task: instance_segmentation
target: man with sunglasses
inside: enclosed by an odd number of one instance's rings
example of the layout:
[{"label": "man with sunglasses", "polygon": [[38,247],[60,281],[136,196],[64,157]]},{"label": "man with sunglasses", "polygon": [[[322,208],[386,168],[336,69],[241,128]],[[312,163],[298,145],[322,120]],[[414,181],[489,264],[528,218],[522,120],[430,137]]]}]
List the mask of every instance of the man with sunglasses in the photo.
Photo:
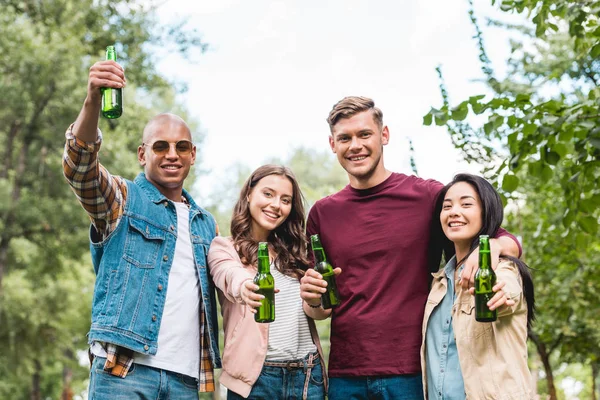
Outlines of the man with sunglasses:
[{"label": "man with sunglasses", "polygon": [[139,163],[145,170],[132,181],[111,174],[99,163],[98,154],[102,139],[98,124],[101,101],[101,88],[122,88],[126,82],[123,70],[115,61],[101,61],[90,67],[87,96],[77,119],[68,130],[63,162],[64,175],[92,221],[90,233],[92,259],[96,277],[92,311],[92,323],[88,338],[92,360],[89,397],[101,400],[114,398],[118,394],[124,398],[198,399],[198,391],[214,391],[213,368],[221,368],[218,346],[218,332],[214,286],[207,273],[206,258],[208,248],[218,229],[214,218],[195,203],[183,185],[197,154],[189,127],[180,117],[172,114],[159,114],[144,127],[142,142],[137,151]]}]

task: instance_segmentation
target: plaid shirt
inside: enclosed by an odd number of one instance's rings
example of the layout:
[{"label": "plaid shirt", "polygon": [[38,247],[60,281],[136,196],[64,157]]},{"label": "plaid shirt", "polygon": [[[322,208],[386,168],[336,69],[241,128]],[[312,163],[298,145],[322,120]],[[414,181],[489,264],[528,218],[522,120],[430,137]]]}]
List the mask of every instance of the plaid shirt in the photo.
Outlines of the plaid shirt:
[{"label": "plaid shirt", "polygon": [[[105,167],[98,162],[98,153],[102,140],[102,133],[98,130],[98,139],[92,143],[85,143],[73,135],[72,124],[66,132],[66,143],[63,158],[63,166],[64,174],[78,199],[89,216],[98,233],[105,237],[115,230],[124,213],[125,202],[127,197],[127,185],[124,178],[117,176],[112,176]],[[209,392],[214,391],[214,373],[209,351],[209,341],[208,333],[205,329],[205,319],[204,304],[200,301],[200,330],[201,346],[199,379],[201,392]],[[133,362],[135,355],[133,351],[106,342],[103,346],[107,353],[107,357],[104,370],[116,376],[124,378],[127,374]]]}]

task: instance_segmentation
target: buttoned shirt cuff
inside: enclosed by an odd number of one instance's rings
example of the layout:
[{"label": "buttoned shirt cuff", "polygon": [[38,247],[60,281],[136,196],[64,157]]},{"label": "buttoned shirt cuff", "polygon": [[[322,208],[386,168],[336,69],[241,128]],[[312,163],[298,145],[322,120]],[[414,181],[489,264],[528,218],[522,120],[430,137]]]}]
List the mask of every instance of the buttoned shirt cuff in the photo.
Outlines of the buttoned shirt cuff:
[{"label": "buttoned shirt cuff", "polygon": [[102,134],[100,130],[101,129],[97,129],[97,137],[96,141],[92,142],[85,142],[78,138],[73,134],[73,130],[74,124],[71,124],[67,130],[65,136],[69,146],[72,147],[78,148],[91,153],[96,153],[99,151],[102,141]]}]

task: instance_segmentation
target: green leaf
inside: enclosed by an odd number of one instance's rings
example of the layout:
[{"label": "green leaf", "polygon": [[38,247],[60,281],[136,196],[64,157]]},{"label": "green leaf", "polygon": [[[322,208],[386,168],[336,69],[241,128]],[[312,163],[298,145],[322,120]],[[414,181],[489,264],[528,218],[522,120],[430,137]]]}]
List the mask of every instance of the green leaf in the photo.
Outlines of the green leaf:
[{"label": "green leaf", "polygon": [[466,102],[463,102],[462,104],[452,110],[451,118],[456,121],[461,121],[465,119],[468,114],[468,107]]},{"label": "green leaf", "polygon": [[557,152],[553,151],[548,151],[546,154],[546,160],[548,164],[552,165],[556,165],[560,159],[560,155]]},{"label": "green leaf", "polygon": [[541,176],[544,182],[547,182],[551,180],[554,174],[554,172],[550,166],[546,164],[543,164],[541,172]]},{"label": "green leaf", "polygon": [[493,115],[490,119],[491,124],[492,122],[493,129],[498,129],[504,122],[504,117],[499,115]]},{"label": "green leaf", "polygon": [[579,226],[581,227],[583,231],[590,234],[590,235],[594,235],[597,233],[598,229],[598,221],[595,217],[589,216],[584,216],[580,218],[579,217],[578,222]]},{"label": "green leaf", "polygon": [[503,179],[502,184],[502,189],[506,192],[513,192],[519,185],[519,179],[516,175],[510,174],[506,174]]},{"label": "green leaf", "polygon": [[486,107],[484,104],[478,103],[471,103],[471,107],[474,113],[477,115],[481,114],[484,110],[485,112]]},{"label": "green leaf", "polygon": [[493,123],[494,122],[488,122],[484,124],[483,128],[486,135],[490,135],[494,128]]},{"label": "green leaf", "polygon": [[473,96],[469,97],[469,98],[468,102],[472,105],[479,103],[479,100],[481,100],[486,97],[484,96],[486,95],[475,95],[477,96]]},{"label": "green leaf", "polygon": [[562,143],[557,143],[552,146],[553,153],[554,151],[559,157],[560,158],[565,157],[568,151],[566,145]]},{"label": "green leaf", "polygon": [[509,127],[511,129],[515,127],[517,123],[517,117],[513,115],[512,115],[507,118],[507,123]]},{"label": "green leaf", "polygon": [[592,58],[598,58],[600,55],[600,43],[596,43],[598,44],[594,45],[590,51],[590,54]]},{"label": "green leaf", "polygon": [[537,126],[534,124],[529,123],[524,125],[522,132],[523,131],[524,136],[528,136],[532,134],[537,130]]},{"label": "green leaf", "polygon": [[423,125],[428,126],[430,126],[432,123],[432,119],[433,117],[431,113],[427,113],[423,118]]},{"label": "green leaf", "polygon": [[445,114],[439,115],[441,116],[436,115],[434,119],[437,126],[442,126],[446,124],[447,122],[447,115]]},{"label": "green leaf", "polygon": [[596,210],[597,206],[592,198],[588,198],[590,199],[584,199],[579,201],[579,208],[584,212],[588,213],[592,213]]},{"label": "green leaf", "polygon": [[569,128],[570,129],[565,129],[560,131],[559,136],[559,141],[563,142],[567,142],[571,141],[574,135],[573,129]]},{"label": "green leaf", "polygon": [[589,141],[592,146],[598,149],[600,149],[600,138],[590,138]]},{"label": "green leaf", "polygon": [[575,218],[576,214],[574,211],[567,208],[564,213],[562,221],[563,225],[564,226],[568,228],[571,225]]}]

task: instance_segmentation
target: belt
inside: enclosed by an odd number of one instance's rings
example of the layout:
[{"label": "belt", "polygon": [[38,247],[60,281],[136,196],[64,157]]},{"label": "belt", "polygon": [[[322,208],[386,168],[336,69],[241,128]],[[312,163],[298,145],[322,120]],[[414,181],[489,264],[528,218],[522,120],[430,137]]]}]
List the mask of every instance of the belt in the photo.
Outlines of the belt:
[{"label": "belt", "polygon": [[318,360],[319,360],[319,353],[315,353],[309,355],[308,359],[301,359],[286,361],[265,361],[263,365],[265,366],[286,368],[286,370],[311,368],[319,364]]},{"label": "belt", "polygon": [[265,361],[263,365],[271,367],[279,367],[284,368],[290,371],[294,369],[303,369],[306,374],[305,382],[303,390],[303,400],[306,400],[307,398],[308,389],[312,368],[319,365],[319,356],[318,352],[308,354],[308,359],[302,359],[286,361]]}]

